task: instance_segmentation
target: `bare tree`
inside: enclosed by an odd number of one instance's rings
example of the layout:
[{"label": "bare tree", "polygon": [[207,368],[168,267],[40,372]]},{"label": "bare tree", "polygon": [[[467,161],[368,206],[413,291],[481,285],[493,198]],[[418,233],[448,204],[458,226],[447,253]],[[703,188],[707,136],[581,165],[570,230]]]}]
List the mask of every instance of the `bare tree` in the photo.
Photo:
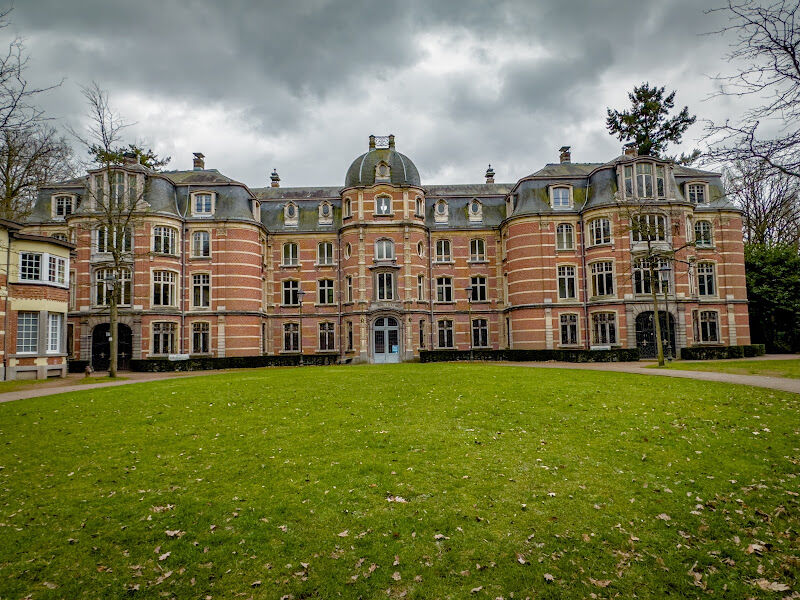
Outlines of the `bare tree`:
[{"label": "bare tree", "polygon": [[745,242],[749,244],[771,245],[780,244],[800,244],[800,179],[777,171],[760,159],[738,160],[729,168],[725,170],[725,186],[733,200],[743,210],[744,232]]},{"label": "bare tree", "polygon": [[122,133],[130,125],[110,106],[108,94],[96,83],[82,89],[89,108],[90,123],[87,134],[73,133],[87,147],[94,166],[90,171],[82,213],[90,219],[91,227],[97,230],[109,259],[105,270],[112,273],[102,282],[107,286],[110,332],[110,354],[109,377],[116,377],[118,365],[118,308],[123,294],[131,294],[130,279],[124,276],[132,267],[134,252],[133,236],[135,228],[147,211],[147,204],[144,199],[148,173],[152,172],[151,165],[164,165],[168,159],[162,160],[150,151],[143,151],[135,145],[122,146]]},{"label": "bare tree", "polygon": [[[765,5],[753,0],[727,0],[726,6],[707,12],[726,14],[729,24],[712,33],[733,37],[727,59],[738,65],[738,72],[728,76],[719,76],[720,95],[745,97],[754,96],[762,100],[760,105],[745,112],[740,120],[708,125],[707,133],[713,149],[707,157],[711,160],[730,162],[754,159],[760,160],[773,171],[800,178],[800,4],[795,0],[777,0]],[[772,137],[764,133],[765,122],[778,130]]]}]

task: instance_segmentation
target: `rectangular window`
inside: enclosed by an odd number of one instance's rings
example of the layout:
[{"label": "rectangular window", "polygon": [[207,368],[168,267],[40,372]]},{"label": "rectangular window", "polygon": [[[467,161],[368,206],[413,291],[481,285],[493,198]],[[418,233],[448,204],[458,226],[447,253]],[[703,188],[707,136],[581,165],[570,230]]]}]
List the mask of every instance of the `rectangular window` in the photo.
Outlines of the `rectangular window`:
[{"label": "rectangular window", "polygon": [[438,348],[453,348],[453,322],[450,320],[440,320],[437,322],[438,336]]},{"label": "rectangular window", "polygon": [[112,228],[112,233],[110,236],[106,227],[102,227],[95,230],[95,251],[99,253],[111,252],[116,248],[117,230],[121,231],[122,238],[121,243],[118,249],[121,252],[131,252],[132,248],[132,234],[130,229],[116,228]]},{"label": "rectangular window", "polygon": [[394,291],[393,280],[394,282],[393,274],[388,272],[381,273],[378,273],[376,278],[377,282],[377,301],[389,301],[394,299]]},{"label": "rectangular window", "polygon": [[126,183],[126,176],[124,172],[119,171],[112,173],[111,178],[112,183],[111,188],[111,205],[121,205],[124,203]]},{"label": "rectangular window", "polygon": [[470,282],[470,301],[475,302],[487,302],[487,288],[486,277],[482,276],[472,276]]},{"label": "rectangular window", "polygon": [[121,269],[116,277],[113,269],[102,269],[95,272],[95,304],[98,306],[106,306],[110,304],[111,299],[111,295],[116,285],[118,292],[117,302],[119,306],[131,305],[131,271],[127,269]]},{"label": "rectangular window", "polygon": [[613,280],[613,263],[608,261],[594,263],[591,265],[592,283],[592,295],[596,297],[599,296],[608,296],[613,295],[614,291]]},{"label": "rectangular window", "polygon": [[211,291],[210,282],[210,274],[204,273],[192,274],[192,300],[194,308],[210,308],[210,295]]},{"label": "rectangular window", "polygon": [[593,343],[599,345],[616,344],[616,336],[615,313],[592,313],[593,337]]},{"label": "rectangular window", "polygon": [[449,240],[441,239],[436,241],[436,262],[451,262],[451,245]]},{"label": "rectangular window", "polygon": [[591,221],[590,224],[590,238],[592,245],[597,245],[611,243],[611,231],[610,220],[606,218],[599,218]]},{"label": "rectangular window", "polygon": [[329,279],[323,279],[318,281],[318,304],[334,304],[334,281]]},{"label": "rectangular window", "polygon": [[354,302],[353,278],[352,276],[347,276],[346,279],[347,298],[347,302],[350,303]]},{"label": "rectangular window", "polygon": [[715,343],[719,342],[718,313],[715,311],[694,311],[693,314],[695,340],[702,343]]},{"label": "rectangular window", "polygon": [[153,306],[175,306],[176,294],[175,288],[176,284],[176,274],[171,271],[153,271]]},{"label": "rectangular window", "polygon": [[453,300],[452,278],[448,277],[437,277],[436,282],[437,302],[452,302]]},{"label": "rectangular window", "polygon": [[47,316],[47,352],[53,354],[61,352],[61,327],[64,322],[64,316],[60,313],[49,313]]},{"label": "rectangular window", "polygon": [[19,312],[17,320],[17,346],[16,351],[18,354],[31,353],[38,353],[39,312]]},{"label": "rectangular window", "polygon": [[666,241],[666,219],[663,215],[647,214],[642,215],[635,215],[631,220],[631,226],[632,238],[634,242],[651,241]]},{"label": "rectangular window", "polygon": [[558,295],[559,299],[576,299],[576,266],[566,265],[557,267],[558,283]]},{"label": "rectangular window", "polygon": [[64,217],[72,214],[73,210],[73,198],[69,196],[59,196],[55,198],[55,208],[54,212],[56,217]]},{"label": "rectangular window", "polygon": [[687,186],[688,198],[690,202],[697,204],[701,204],[706,201],[705,196],[705,184],[689,184]]},{"label": "rectangular window", "polygon": [[336,349],[335,344],[335,332],[334,323],[319,323],[319,351],[331,351]]},{"label": "rectangular window", "polygon": [[[651,282],[650,262],[646,259],[638,259],[634,261],[633,279],[634,281],[634,290],[635,294],[651,294],[652,287]],[[661,269],[667,266],[667,262],[662,260],[658,260],[656,266],[652,279],[657,294],[662,294],[669,291],[669,281],[662,281],[661,274]]]},{"label": "rectangular window", "polygon": [[352,321],[347,321],[347,351],[353,351],[354,347],[353,325]]},{"label": "rectangular window", "polygon": [[210,351],[210,325],[206,322],[194,322],[192,325],[192,354],[208,354]]},{"label": "rectangular window", "polygon": [[153,230],[153,252],[165,254],[176,254],[176,230],[170,227],[156,226]]},{"label": "rectangular window", "polygon": [[485,245],[485,241],[482,239],[472,239],[470,242],[470,261],[475,262],[483,262],[486,260]]},{"label": "rectangular window", "polygon": [[153,354],[171,354],[175,352],[175,338],[176,324],[171,322],[155,322],[153,325]]},{"label": "rectangular window", "polygon": [[713,240],[712,227],[709,221],[701,220],[696,222],[694,226],[695,240],[695,247],[702,247],[706,248],[713,247]]},{"label": "rectangular window", "polygon": [[569,189],[564,187],[557,187],[552,189],[552,205],[554,209],[562,209],[569,208],[570,206]]},{"label": "rectangular window", "polygon": [[137,204],[139,199],[138,192],[137,180],[137,176],[129,173],[128,178],[128,200],[129,204],[133,206]]},{"label": "rectangular window", "polygon": [[195,231],[192,235],[192,257],[210,257],[210,233],[206,231]]},{"label": "rectangular window", "polygon": [[664,198],[666,194],[665,175],[665,170],[663,166],[656,166],[656,190],[658,198]]},{"label": "rectangular window", "polygon": [[48,266],[48,281],[62,285],[66,285],[66,259],[49,255]]},{"label": "rectangular window", "polygon": [[299,305],[299,282],[296,280],[284,280],[282,283],[282,303],[286,306],[295,306]]},{"label": "rectangular window", "polygon": [[481,348],[489,346],[488,337],[488,320],[480,318],[482,319],[472,319],[471,337],[472,347],[476,347]]},{"label": "rectangular window", "polygon": [[574,314],[560,314],[560,339],[562,345],[578,345],[578,315]]},{"label": "rectangular window", "polygon": [[417,297],[418,301],[424,301],[425,297],[425,280],[424,275],[418,275],[417,280]]},{"label": "rectangular window", "polygon": [[333,247],[333,243],[329,242],[322,242],[318,244],[318,265],[334,265]]},{"label": "rectangular window", "polygon": [[648,163],[637,163],[636,168],[638,192],[639,197],[648,198],[653,197],[653,187],[652,164]]},{"label": "rectangular window", "polygon": [[630,164],[624,167],[624,180],[625,196],[629,197],[633,196],[633,168]]},{"label": "rectangular window", "polygon": [[42,254],[23,252],[20,255],[20,265],[19,280],[42,281],[41,270]]},{"label": "rectangular window", "polygon": [[194,215],[199,216],[210,216],[212,213],[212,194],[195,194],[194,196],[193,211]]},{"label": "rectangular window", "polygon": [[295,243],[287,243],[283,245],[283,251],[282,266],[296,266],[299,264],[298,255],[298,245]]},{"label": "rectangular window", "polygon": [[572,225],[567,223],[562,223],[557,226],[556,235],[556,250],[572,250],[574,247],[574,230]]},{"label": "rectangular window", "polygon": [[284,351],[295,352],[299,351],[299,325],[296,323],[285,323],[283,326],[284,333],[283,338],[283,347]]},{"label": "rectangular window", "polygon": [[419,345],[420,349],[425,348],[425,320],[421,319],[419,322]]},{"label": "rectangular window", "polygon": [[698,263],[697,268],[698,292],[699,296],[714,296],[716,293],[714,263]]}]

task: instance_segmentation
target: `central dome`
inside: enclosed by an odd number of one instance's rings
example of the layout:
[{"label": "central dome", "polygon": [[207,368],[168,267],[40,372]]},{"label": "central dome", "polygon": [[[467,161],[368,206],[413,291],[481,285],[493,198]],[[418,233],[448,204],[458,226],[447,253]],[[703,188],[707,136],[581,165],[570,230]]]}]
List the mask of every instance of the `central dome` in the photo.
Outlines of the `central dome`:
[{"label": "central dome", "polygon": [[369,151],[355,159],[347,171],[345,182],[345,187],[369,186],[376,184],[385,183],[401,186],[408,185],[421,186],[418,170],[412,161],[406,156],[396,151],[395,147],[394,134],[382,139],[371,134],[369,141]]}]

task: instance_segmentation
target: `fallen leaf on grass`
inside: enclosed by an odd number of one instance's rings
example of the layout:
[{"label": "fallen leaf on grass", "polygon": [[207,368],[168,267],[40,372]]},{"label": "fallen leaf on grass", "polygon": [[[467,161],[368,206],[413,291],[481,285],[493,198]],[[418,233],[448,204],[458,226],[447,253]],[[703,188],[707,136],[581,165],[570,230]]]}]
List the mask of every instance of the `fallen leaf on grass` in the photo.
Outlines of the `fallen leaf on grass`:
[{"label": "fallen leaf on grass", "polygon": [[517,553],[516,555],[517,561],[521,564],[528,564],[528,562],[525,557],[521,553]]},{"label": "fallen leaf on grass", "polygon": [[771,582],[765,579],[756,579],[753,583],[763,590],[770,591],[789,591],[791,588],[787,585],[782,583],[776,582]]},{"label": "fallen leaf on grass", "polygon": [[545,573],[543,577],[544,577],[545,581],[549,582],[553,582],[554,581],[554,577],[550,574],[549,573]]},{"label": "fallen leaf on grass", "polygon": [[168,558],[171,554],[169,551],[160,555],[159,554],[158,560],[161,561],[162,561]]},{"label": "fallen leaf on grass", "polygon": [[392,574],[392,579],[396,581],[400,581],[401,580],[401,576],[399,572],[398,573],[397,571]]},{"label": "fallen leaf on grass", "polygon": [[339,538],[340,537],[347,537],[349,534],[349,530],[345,530],[337,534]]},{"label": "fallen leaf on grass", "polygon": [[754,554],[752,553],[762,554],[765,549],[763,545],[758,543],[754,543],[747,546],[746,553],[749,554]]},{"label": "fallen leaf on grass", "polygon": [[662,514],[657,515],[656,519],[662,520],[665,521],[670,521],[671,519],[671,517],[665,513],[660,513]]},{"label": "fallen leaf on grass", "polygon": [[435,534],[434,537],[435,540],[447,540],[450,538],[442,534]]},{"label": "fallen leaf on grass", "polygon": [[256,587],[260,586],[262,584],[261,580],[258,580],[251,583],[251,587],[255,588]]},{"label": "fallen leaf on grass", "polygon": [[45,581],[43,584],[45,587],[52,590],[57,588],[58,586],[54,583]]},{"label": "fallen leaf on grass", "polygon": [[473,588],[469,591],[474,594],[480,592],[483,588],[483,586],[478,586],[480,587]]},{"label": "fallen leaf on grass", "polygon": [[605,588],[609,586],[611,582],[611,580],[596,580],[590,577],[589,581],[594,585],[601,588]]},{"label": "fallen leaf on grass", "polygon": [[165,533],[168,537],[173,538],[177,537],[178,538],[182,537],[186,533],[184,531],[178,530],[166,530]]},{"label": "fallen leaf on grass", "polygon": [[404,503],[409,502],[404,498],[400,496],[389,495],[386,500],[389,502]]}]

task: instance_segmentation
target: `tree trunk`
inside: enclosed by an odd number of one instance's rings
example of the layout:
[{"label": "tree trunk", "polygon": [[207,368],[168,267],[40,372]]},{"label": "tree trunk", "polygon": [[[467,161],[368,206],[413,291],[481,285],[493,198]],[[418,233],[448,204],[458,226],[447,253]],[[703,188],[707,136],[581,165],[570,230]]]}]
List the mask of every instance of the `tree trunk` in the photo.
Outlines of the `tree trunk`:
[{"label": "tree trunk", "polygon": [[651,292],[653,304],[655,336],[656,340],[658,365],[663,367],[665,365],[660,323],[658,300],[656,286],[656,277],[653,258],[651,257],[649,261],[649,271]]},{"label": "tree trunk", "polygon": [[109,377],[114,378],[117,376],[118,357],[118,318],[117,295],[117,288],[118,282],[115,281],[114,288],[111,292],[109,317],[110,321],[110,348]]}]

